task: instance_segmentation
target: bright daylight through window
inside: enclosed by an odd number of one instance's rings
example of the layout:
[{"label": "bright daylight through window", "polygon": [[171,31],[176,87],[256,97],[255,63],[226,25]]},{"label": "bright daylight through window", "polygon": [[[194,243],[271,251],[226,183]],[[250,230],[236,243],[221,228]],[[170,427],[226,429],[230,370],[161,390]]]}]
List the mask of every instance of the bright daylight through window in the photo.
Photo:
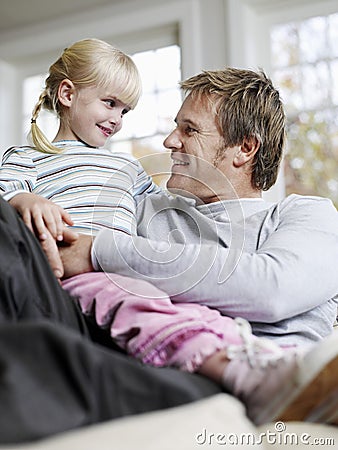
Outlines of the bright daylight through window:
[{"label": "bright daylight through window", "polygon": [[328,16],[316,17],[302,21],[289,23],[276,26],[271,31],[273,71],[274,80],[281,92],[286,108],[288,120],[288,147],[285,159],[286,194],[293,192],[304,194],[319,195],[331,198],[338,207],[338,45],[338,14],[333,14]]}]

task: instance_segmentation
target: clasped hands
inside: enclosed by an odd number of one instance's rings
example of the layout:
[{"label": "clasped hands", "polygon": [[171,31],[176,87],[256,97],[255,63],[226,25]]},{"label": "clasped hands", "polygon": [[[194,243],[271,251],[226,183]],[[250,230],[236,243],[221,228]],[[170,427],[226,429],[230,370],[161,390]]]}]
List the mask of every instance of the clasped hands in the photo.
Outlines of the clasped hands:
[{"label": "clasped hands", "polygon": [[91,260],[91,256],[92,236],[75,233],[69,226],[74,224],[69,214],[62,208],[51,201],[35,194],[27,192],[15,195],[9,202],[20,214],[27,227],[37,236],[55,275],[58,279],[71,277],[77,274],[93,271]]},{"label": "clasped hands", "polygon": [[91,252],[92,240],[91,236],[75,233],[70,229],[66,227],[63,231],[63,240],[56,241],[55,239],[47,229],[45,239],[40,240],[41,245],[46,255],[50,265],[57,279],[66,278],[82,273],[93,271],[91,260]]}]

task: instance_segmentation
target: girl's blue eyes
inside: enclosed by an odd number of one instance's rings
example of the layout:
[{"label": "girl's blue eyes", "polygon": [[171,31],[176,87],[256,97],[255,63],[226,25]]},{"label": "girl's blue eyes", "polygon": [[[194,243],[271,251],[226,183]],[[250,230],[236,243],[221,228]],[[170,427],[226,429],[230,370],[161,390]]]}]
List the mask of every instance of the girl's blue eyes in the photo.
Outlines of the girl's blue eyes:
[{"label": "girl's blue eyes", "polygon": [[[117,107],[116,100],[112,99],[107,99],[103,101],[107,104],[108,107],[112,108]],[[123,109],[121,114],[124,115],[130,110],[128,108],[124,108],[126,109]]]},{"label": "girl's blue eyes", "polygon": [[114,100],[105,100],[105,102],[108,106],[112,108],[116,106],[116,101]]}]

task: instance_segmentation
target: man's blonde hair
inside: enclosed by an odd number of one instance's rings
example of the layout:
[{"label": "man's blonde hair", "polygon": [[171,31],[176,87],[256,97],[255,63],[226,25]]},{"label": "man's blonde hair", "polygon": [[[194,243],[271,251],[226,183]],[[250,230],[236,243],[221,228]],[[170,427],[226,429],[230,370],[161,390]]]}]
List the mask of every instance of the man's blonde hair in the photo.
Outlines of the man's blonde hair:
[{"label": "man's blonde hair", "polygon": [[255,137],[260,143],[260,147],[254,158],[252,168],[252,184],[255,189],[268,190],[276,181],[286,139],[286,121],[284,109],[278,90],[274,88],[271,81],[262,70],[257,72],[250,70],[231,68],[226,68],[223,70],[205,71],[180,83],[182,89],[188,94],[195,96],[206,96],[214,106],[217,123],[223,136],[226,148],[242,144],[245,139]]},{"label": "man's blonde hair", "polygon": [[60,149],[52,145],[37,125],[36,121],[42,108],[57,114],[58,118],[62,117],[63,109],[58,100],[58,89],[60,84],[64,79],[68,79],[78,88],[97,86],[105,88],[113,85],[119,100],[134,109],[137,104],[142,92],[140,75],[134,62],[129,56],[112,46],[108,43],[98,39],[83,39],[66,48],[56,62],[49,67],[49,75],[45,82],[45,86],[32,113],[31,135],[33,143],[37,150],[48,153],[60,153]]}]

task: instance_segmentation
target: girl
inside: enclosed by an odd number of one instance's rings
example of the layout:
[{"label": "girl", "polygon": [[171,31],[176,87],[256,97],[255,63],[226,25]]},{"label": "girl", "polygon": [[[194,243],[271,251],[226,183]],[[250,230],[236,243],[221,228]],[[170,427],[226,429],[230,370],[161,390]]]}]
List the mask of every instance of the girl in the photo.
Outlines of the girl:
[{"label": "girl", "polygon": [[[113,153],[103,148],[107,140],[121,129],[124,115],[136,106],[141,93],[141,81],[136,67],[130,57],[106,43],[96,39],[86,39],[75,43],[64,51],[60,58],[50,67],[45,87],[33,111],[31,123],[32,146],[11,148],[4,153],[0,175],[0,188],[4,197],[20,212],[26,224],[44,240],[45,226],[57,240],[62,240],[64,222],[78,232],[94,234],[103,227],[112,228],[123,233],[136,233],[134,195],[155,192],[158,188],[134,158],[125,154]],[[173,304],[167,295],[148,283],[113,274],[89,273],[63,280],[63,286],[73,296],[78,298],[83,314],[94,314],[98,325],[109,328],[113,340],[131,355],[155,366],[175,366],[183,370],[196,371],[217,381],[244,401],[250,415],[256,422],[261,421],[256,414],[279,387],[286,374],[295,370],[295,359],[270,342],[253,336],[247,321],[221,316],[217,311],[195,304]],[[36,124],[41,107],[53,112],[59,117],[59,128],[53,142],[49,142]],[[261,381],[266,375],[260,368],[280,360],[282,367],[274,368],[274,376],[260,389]],[[131,294],[127,289],[131,284],[140,295]],[[290,358],[289,364],[285,364],[285,358]]]}]

